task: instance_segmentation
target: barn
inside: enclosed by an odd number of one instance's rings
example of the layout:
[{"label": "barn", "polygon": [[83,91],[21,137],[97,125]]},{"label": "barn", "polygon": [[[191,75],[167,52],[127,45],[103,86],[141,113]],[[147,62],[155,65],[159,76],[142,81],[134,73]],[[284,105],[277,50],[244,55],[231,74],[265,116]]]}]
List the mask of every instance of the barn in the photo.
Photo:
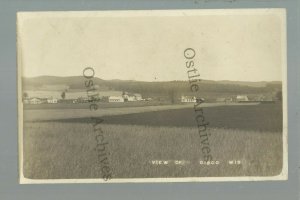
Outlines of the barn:
[{"label": "barn", "polygon": [[109,96],[108,101],[109,102],[124,102],[124,98],[121,96]]}]

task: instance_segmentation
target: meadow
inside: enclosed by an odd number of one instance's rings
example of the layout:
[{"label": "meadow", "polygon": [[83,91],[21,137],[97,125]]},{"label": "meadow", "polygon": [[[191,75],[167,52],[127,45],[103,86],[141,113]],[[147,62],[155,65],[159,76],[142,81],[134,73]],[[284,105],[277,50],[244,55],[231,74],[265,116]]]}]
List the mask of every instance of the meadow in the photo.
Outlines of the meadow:
[{"label": "meadow", "polygon": [[[170,110],[188,108],[192,108],[194,104],[182,104],[152,105],[148,105],[140,106],[140,102],[130,102],[128,103],[108,103],[100,104],[102,103],[97,103],[99,109],[95,111],[90,111],[89,107],[92,103],[76,104],[46,104],[28,105],[32,108],[30,108],[26,105],[23,112],[24,121],[31,121],[35,122],[39,121],[58,120],[65,119],[66,121],[70,120],[83,118],[84,119],[91,117],[99,117],[116,115],[120,115],[136,113],[143,113],[166,110]],[[211,107],[228,106],[257,105],[257,103],[249,103],[245,104],[239,103],[233,103],[229,104],[221,103],[203,103],[200,107]],[[48,107],[44,107],[44,105],[50,106],[54,105],[54,107],[50,109]]]},{"label": "meadow", "polygon": [[[50,109],[48,110],[58,109],[62,110],[63,109],[87,109],[91,103],[58,103],[56,104],[26,104],[24,105],[24,109],[29,110],[37,110]],[[151,106],[168,105],[171,103],[169,102],[149,101],[136,101],[134,102],[116,102],[112,103],[104,102],[95,102],[99,107],[104,108],[115,108],[134,107],[140,107]]]},{"label": "meadow", "polygon": [[[245,130],[275,132],[282,132],[282,114],[281,116],[282,109],[280,105],[269,104],[249,105],[242,105],[226,106],[222,104],[218,106],[205,107],[204,110],[205,121],[209,122],[209,127],[218,128]],[[102,117],[102,118],[106,124],[135,125],[158,127],[162,126],[167,127],[196,127],[195,118],[195,113],[191,105],[171,109],[154,111],[131,113],[119,115],[107,115]],[[90,119],[85,117],[81,118],[73,118],[53,120],[51,121],[77,123],[88,123]]]},{"label": "meadow", "polygon": [[[219,161],[220,165],[200,165],[199,162],[202,158],[199,138],[192,108],[169,109],[134,113],[126,113],[115,115],[103,115],[104,122],[101,126],[108,142],[107,149],[110,153],[108,157],[113,173],[113,178],[140,178],[163,177],[201,177],[234,176],[273,176],[281,173],[282,161],[282,116],[281,103],[280,104],[250,105],[230,106],[208,107],[204,109],[204,115],[210,123],[208,131],[211,135],[210,142],[213,159]],[[69,119],[50,119],[36,122],[30,121],[24,121],[24,139],[23,143],[24,153],[24,177],[35,179],[76,178],[102,178],[101,172],[97,157],[95,136],[90,119],[86,117],[80,117]],[[156,160],[166,160],[170,162],[166,165],[156,165],[151,162]],[[242,162],[238,165],[229,165],[229,160],[238,160]],[[175,165],[176,160],[184,161],[183,165]]]}]

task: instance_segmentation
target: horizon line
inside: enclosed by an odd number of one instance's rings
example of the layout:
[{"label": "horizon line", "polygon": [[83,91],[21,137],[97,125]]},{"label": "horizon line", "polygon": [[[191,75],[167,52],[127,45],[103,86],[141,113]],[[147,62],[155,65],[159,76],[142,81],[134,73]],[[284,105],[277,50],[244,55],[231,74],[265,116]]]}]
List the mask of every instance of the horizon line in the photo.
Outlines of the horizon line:
[{"label": "horizon line", "polygon": [[[186,80],[159,80],[149,81],[139,80],[121,79],[104,79],[96,76],[92,78],[97,78],[106,81],[111,81],[115,80],[120,81],[128,81],[145,82],[165,82],[182,81],[189,81],[188,79]],[[222,81],[239,82],[249,82],[253,83],[266,82],[282,82],[282,80],[277,80],[263,81],[265,80],[257,81],[251,81],[245,80],[247,81],[239,80],[229,80],[223,79],[223,80],[205,79],[199,79],[201,82],[201,80],[206,81],[217,81],[215,82]],[[63,78],[78,77],[85,77],[83,76],[66,76],[48,75],[42,75],[38,76],[30,76],[32,77],[27,76],[23,76],[20,78],[32,78],[49,77]]]}]

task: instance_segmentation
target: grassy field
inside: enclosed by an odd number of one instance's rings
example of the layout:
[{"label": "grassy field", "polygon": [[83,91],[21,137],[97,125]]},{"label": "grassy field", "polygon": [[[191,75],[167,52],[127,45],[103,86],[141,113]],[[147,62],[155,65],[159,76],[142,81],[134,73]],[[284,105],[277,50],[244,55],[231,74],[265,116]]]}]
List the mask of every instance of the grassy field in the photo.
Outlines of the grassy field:
[{"label": "grassy field", "polygon": [[[97,104],[99,109],[95,111],[89,110],[90,104],[84,104],[85,109],[81,108],[82,104],[73,104],[75,105],[79,105],[79,108],[59,109],[24,109],[24,121],[31,121],[38,122],[36,121],[55,120],[62,120],[60,119],[72,120],[76,118],[80,118],[99,117],[116,115],[120,115],[137,113],[141,113],[158,111],[179,109],[188,108],[192,110],[194,104],[182,104],[156,105],[140,106],[136,106],[138,104],[133,104],[134,106],[123,106],[123,103],[111,103],[111,107],[102,107],[102,104]],[[200,105],[205,108],[209,107],[230,106],[241,106],[244,104],[238,103],[233,104],[217,103],[204,103]],[[254,105],[258,105],[255,103],[250,104],[246,104],[247,106]],[[61,106],[65,106],[62,103]],[[33,106],[39,106],[38,104]]]},{"label": "grassy field", "polygon": [[[209,122],[209,127],[230,129],[247,130],[259,131],[278,132],[282,132],[282,114],[281,116],[282,109],[280,105],[268,104],[261,104],[257,105],[246,105],[224,106],[213,106],[204,108],[205,121]],[[195,113],[189,104],[188,107],[182,107],[182,109],[176,109],[162,110],[146,112],[132,113],[120,115],[115,115],[103,116],[102,118],[105,124],[138,125],[158,127],[162,126],[167,127],[196,127],[195,117]],[[54,120],[52,121],[75,123],[88,123],[90,119],[84,117],[82,118],[64,119]]]},{"label": "grassy field", "polygon": [[[24,109],[29,110],[33,110],[50,109],[48,110],[57,109],[88,109],[91,103],[59,103],[55,104],[24,104]],[[95,102],[99,107],[104,108],[115,108],[132,107],[136,107],[153,106],[164,105],[168,105],[171,103],[169,102],[149,101],[137,101],[133,102],[115,102],[111,103],[105,102]]]},{"label": "grassy field", "polygon": [[[203,112],[209,123],[210,141],[213,159],[219,161],[220,165],[198,165],[202,157],[199,137],[194,119],[193,110],[187,108],[152,112],[124,114],[104,117],[104,122],[101,126],[108,142],[107,149],[110,153],[108,157],[113,173],[113,178],[181,177],[234,176],[270,176],[279,174],[282,166],[282,113],[280,103],[267,105],[206,107]],[[95,135],[92,129],[91,121],[87,118],[78,118],[74,119],[63,119],[40,122],[24,122],[24,177],[35,179],[76,178],[98,178],[102,177],[97,157]],[[169,160],[169,165],[153,165],[152,160]],[[228,165],[229,160],[241,160],[241,165]],[[189,162],[183,165],[175,165],[174,160],[183,160]]]},{"label": "grassy field", "polygon": [[133,107],[120,107],[104,108],[100,108],[96,111],[92,111],[89,109],[43,109],[35,110],[37,109],[31,110],[32,109],[26,110],[24,110],[24,121],[32,121],[36,122],[40,121],[57,120],[63,120],[63,119],[67,120],[77,118],[101,117],[105,116],[118,115],[122,115],[132,113],[141,113],[155,111],[166,110],[177,109],[188,108],[192,106],[190,105],[184,104],[182,105],[169,105],[151,106],[147,106],[141,107],[143,106]]},{"label": "grassy field", "polygon": [[[201,158],[200,144],[196,129],[187,128],[149,127],[129,125],[103,125],[103,131],[105,132],[106,140],[109,141],[107,148],[110,153],[108,159],[113,172],[113,178],[169,177],[214,176],[254,176],[258,175],[265,176],[277,175],[281,171],[282,156],[281,135],[278,133],[264,133],[252,131],[239,131],[227,129],[210,129],[211,136],[212,154],[215,160],[219,160],[221,164],[217,165],[203,166],[198,163]],[[26,139],[24,142],[24,169],[25,177],[36,179],[67,178],[101,178],[100,166],[97,162],[97,154],[95,150],[96,143],[91,125],[87,124],[65,124],[64,123],[41,123],[27,124],[25,128],[26,134]],[[183,160],[190,161],[190,164],[182,166],[173,164],[167,165],[152,165],[151,160]],[[228,160],[241,160],[242,165],[229,165]]]}]

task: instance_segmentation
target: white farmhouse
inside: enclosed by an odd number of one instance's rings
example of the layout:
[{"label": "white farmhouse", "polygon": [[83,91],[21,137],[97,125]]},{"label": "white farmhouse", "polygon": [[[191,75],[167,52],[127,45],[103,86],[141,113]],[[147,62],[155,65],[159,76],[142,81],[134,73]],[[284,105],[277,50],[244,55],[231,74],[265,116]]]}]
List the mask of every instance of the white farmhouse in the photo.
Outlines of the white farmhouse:
[{"label": "white farmhouse", "polygon": [[135,97],[137,101],[141,101],[142,99],[142,98],[141,94],[135,93],[137,94],[134,94]]},{"label": "white farmhouse", "polygon": [[128,101],[130,102],[137,101],[141,101],[142,99],[142,98],[141,94],[135,93],[136,94],[126,93],[122,95],[124,99],[124,101]]},{"label": "white farmhouse", "polygon": [[47,103],[52,104],[54,104],[58,103],[58,99],[54,98],[48,98],[47,101]]},{"label": "white farmhouse", "polygon": [[240,102],[245,101],[249,101],[248,96],[244,95],[238,95],[236,98],[237,101]]},{"label": "white farmhouse", "polygon": [[181,98],[181,102],[184,103],[196,103],[197,99],[196,101],[196,97],[186,96],[182,96]]},{"label": "white farmhouse", "polygon": [[41,104],[42,103],[41,99],[35,97],[33,98],[32,98],[29,100],[30,104]]}]

